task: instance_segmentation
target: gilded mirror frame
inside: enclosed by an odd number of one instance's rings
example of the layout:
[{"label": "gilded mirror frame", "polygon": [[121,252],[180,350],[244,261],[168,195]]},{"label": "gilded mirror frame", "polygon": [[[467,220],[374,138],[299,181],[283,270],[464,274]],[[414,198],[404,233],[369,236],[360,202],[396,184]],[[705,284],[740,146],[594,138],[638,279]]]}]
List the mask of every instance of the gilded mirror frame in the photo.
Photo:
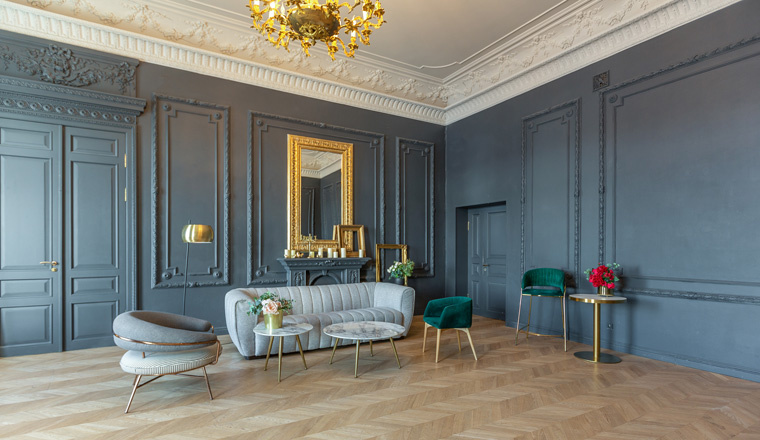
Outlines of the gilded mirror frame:
[{"label": "gilded mirror frame", "polygon": [[312,251],[319,247],[328,248],[339,248],[338,240],[330,239],[320,239],[309,242],[301,233],[301,150],[304,149],[336,153],[341,155],[341,225],[353,225],[353,158],[352,154],[353,144],[294,135],[288,134],[288,243],[287,248],[299,251],[308,251],[310,242]]}]

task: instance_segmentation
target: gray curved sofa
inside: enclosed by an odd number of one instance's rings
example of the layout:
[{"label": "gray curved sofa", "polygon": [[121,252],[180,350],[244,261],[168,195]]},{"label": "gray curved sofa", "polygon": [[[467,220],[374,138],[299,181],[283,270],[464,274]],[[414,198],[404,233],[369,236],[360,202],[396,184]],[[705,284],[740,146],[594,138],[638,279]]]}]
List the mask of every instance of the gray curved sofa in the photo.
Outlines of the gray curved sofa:
[{"label": "gray curved sofa", "polygon": [[[370,282],[362,283],[296,287],[242,288],[230,290],[225,297],[225,312],[227,328],[234,344],[242,355],[248,359],[265,355],[270,338],[254,334],[252,330],[259,320],[259,316],[247,315],[249,301],[267,291],[272,292],[283,298],[295,300],[293,313],[284,316],[283,323],[310,323],[315,329],[300,337],[304,350],[332,347],[333,339],[321,333],[323,328],[334,323],[361,321],[379,321],[395,323],[404,326],[405,330],[402,336],[406,336],[410,328],[414,311],[415,289],[394,284]],[[298,350],[294,338],[285,338],[283,352],[294,352]],[[353,341],[342,341],[347,344]]]}]

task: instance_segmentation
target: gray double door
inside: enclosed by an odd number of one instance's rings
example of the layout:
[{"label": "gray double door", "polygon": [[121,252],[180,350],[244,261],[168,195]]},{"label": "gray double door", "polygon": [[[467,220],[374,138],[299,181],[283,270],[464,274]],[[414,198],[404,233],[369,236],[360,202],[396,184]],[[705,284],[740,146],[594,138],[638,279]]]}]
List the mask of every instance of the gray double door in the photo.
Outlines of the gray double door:
[{"label": "gray double door", "polygon": [[496,319],[504,320],[506,315],[506,248],[507,218],[505,204],[485,207],[468,209],[468,294],[473,300],[473,314]]},{"label": "gray double door", "polygon": [[127,131],[123,129],[60,125],[8,118],[0,117],[0,356],[43,353],[107,345],[112,343],[111,321],[125,308],[127,275],[126,156]]}]

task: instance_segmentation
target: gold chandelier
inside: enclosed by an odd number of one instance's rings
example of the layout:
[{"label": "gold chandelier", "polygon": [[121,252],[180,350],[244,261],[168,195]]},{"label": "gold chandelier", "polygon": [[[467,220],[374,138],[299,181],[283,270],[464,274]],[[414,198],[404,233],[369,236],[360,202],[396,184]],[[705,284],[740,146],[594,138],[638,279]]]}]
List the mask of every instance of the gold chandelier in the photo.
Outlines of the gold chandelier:
[{"label": "gold chandelier", "polygon": [[[305,53],[309,56],[309,48],[315,45],[317,41],[323,41],[326,45],[330,56],[334,61],[336,53],[341,46],[346,56],[353,57],[358,46],[357,37],[365,45],[370,45],[369,39],[373,28],[377,29],[385,22],[383,18],[384,12],[379,0],[356,0],[352,7],[348,2],[341,3],[337,0],[326,0],[324,5],[318,0],[249,0],[249,7],[253,21],[253,27],[260,31],[274,46],[281,46],[287,50],[290,41],[299,40]],[[350,18],[341,16],[341,8],[348,8],[344,15],[348,15],[361,6],[361,14]],[[342,29],[350,38],[350,43],[345,44],[338,34]]]}]

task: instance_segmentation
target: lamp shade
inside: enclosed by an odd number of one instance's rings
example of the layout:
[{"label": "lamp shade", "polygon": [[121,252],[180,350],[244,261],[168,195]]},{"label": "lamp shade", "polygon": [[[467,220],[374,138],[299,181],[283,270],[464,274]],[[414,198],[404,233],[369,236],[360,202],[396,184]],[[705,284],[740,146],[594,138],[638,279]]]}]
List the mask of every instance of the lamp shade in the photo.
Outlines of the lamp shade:
[{"label": "lamp shade", "polygon": [[182,232],[182,240],[186,243],[209,243],[213,241],[214,235],[213,229],[210,225],[192,224],[188,224],[183,227]]}]

